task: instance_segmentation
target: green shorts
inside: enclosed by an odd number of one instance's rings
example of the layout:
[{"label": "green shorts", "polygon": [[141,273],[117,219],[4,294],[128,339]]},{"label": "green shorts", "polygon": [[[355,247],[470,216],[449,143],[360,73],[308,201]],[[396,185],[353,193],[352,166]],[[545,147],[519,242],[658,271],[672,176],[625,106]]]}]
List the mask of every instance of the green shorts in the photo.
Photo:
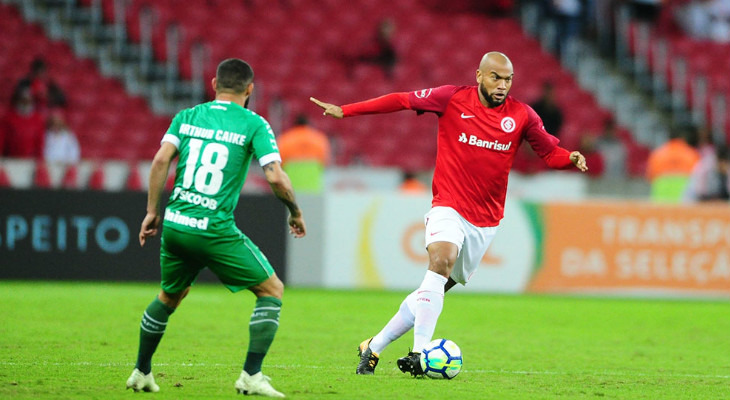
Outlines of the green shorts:
[{"label": "green shorts", "polygon": [[161,272],[161,288],[167,293],[178,293],[184,290],[193,283],[202,269],[208,267],[230,291],[235,292],[254,286],[263,282],[273,275],[274,271],[267,258],[251,240],[242,233],[236,229],[237,235],[218,237],[207,237],[181,232],[165,226],[162,233],[160,260]]}]

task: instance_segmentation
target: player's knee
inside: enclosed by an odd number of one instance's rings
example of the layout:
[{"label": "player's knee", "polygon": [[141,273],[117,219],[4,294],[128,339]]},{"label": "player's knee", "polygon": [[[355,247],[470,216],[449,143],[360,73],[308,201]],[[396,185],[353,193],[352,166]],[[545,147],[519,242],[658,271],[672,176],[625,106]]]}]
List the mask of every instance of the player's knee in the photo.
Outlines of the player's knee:
[{"label": "player's knee", "polygon": [[189,291],[189,287],[181,292],[177,293],[169,293],[163,290],[161,290],[158,296],[159,300],[164,304],[169,307],[173,308],[177,308],[180,304]]},{"label": "player's knee", "polygon": [[448,278],[451,273],[451,268],[447,262],[432,262],[428,267],[429,271],[432,271],[442,276],[444,276]]},{"label": "player's knee", "polygon": [[443,276],[448,277],[453,267],[454,262],[447,257],[444,257],[437,255],[431,257],[429,265],[429,270],[437,273]]},{"label": "player's knee", "polygon": [[284,291],[284,284],[277,276],[273,276],[272,288],[273,294],[272,292],[273,297],[277,297],[277,298],[281,299],[282,296]]},{"label": "player's knee", "polygon": [[273,297],[281,299],[283,294],[284,288],[284,284],[276,275],[272,275],[272,276],[261,284],[256,286],[251,289],[257,297]]}]

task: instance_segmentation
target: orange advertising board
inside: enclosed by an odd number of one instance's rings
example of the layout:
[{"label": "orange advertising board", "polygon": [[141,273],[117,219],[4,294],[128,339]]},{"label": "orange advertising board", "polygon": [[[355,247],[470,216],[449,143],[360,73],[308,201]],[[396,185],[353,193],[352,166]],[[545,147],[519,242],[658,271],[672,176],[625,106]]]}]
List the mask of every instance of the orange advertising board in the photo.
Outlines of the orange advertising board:
[{"label": "orange advertising board", "polygon": [[535,272],[528,290],[535,292],[642,293],[673,292],[730,296],[730,206],[724,205],[675,206],[635,202],[592,202],[588,203],[553,203],[544,205],[544,256],[541,268]]}]

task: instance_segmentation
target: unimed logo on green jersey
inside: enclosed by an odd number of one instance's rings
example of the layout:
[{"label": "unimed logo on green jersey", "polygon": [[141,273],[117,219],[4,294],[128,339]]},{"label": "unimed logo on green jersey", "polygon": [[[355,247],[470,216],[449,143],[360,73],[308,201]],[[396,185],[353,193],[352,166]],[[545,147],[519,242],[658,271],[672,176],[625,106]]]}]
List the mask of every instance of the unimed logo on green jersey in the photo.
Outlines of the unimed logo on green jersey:
[{"label": "unimed logo on green jersey", "polygon": [[165,214],[164,219],[171,222],[181,225],[202,230],[207,230],[209,221],[209,217],[198,218],[194,217],[190,217],[182,214],[178,211],[173,211],[168,208],[165,210]]}]

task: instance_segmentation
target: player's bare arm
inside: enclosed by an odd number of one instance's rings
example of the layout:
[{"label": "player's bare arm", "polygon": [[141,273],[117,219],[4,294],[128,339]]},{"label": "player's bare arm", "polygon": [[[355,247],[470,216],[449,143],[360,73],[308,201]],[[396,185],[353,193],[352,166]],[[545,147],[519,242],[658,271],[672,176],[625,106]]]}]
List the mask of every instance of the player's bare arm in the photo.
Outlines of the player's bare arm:
[{"label": "player's bare arm", "polygon": [[586,172],[588,169],[585,157],[579,152],[578,151],[574,151],[572,152],[571,152],[569,157],[570,157],[571,162],[582,172]]},{"label": "player's bare arm", "polygon": [[304,237],[306,233],[306,228],[303,216],[301,211],[295,200],[295,195],[289,177],[282,169],[279,161],[273,161],[263,166],[264,172],[267,180],[273,192],[286,206],[289,210],[290,214],[288,221],[290,228],[290,233],[296,238]]},{"label": "player's bare arm", "polygon": [[316,104],[324,110],[323,115],[327,116],[328,115],[338,119],[343,119],[344,115],[341,107],[330,103],[326,103],[319,100],[311,96],[309,100]]},{"label": "player's bare arm", "polygon": [[177,153],[177,148],[170,143],[164,142],[156,154],[152,162],[150,171],[147,210],[141,225],[139,236],[140,245],[144,246],[147,237],[154,236],[158,233],[160,218],[160,205],[162,194],[170,165]]}]

